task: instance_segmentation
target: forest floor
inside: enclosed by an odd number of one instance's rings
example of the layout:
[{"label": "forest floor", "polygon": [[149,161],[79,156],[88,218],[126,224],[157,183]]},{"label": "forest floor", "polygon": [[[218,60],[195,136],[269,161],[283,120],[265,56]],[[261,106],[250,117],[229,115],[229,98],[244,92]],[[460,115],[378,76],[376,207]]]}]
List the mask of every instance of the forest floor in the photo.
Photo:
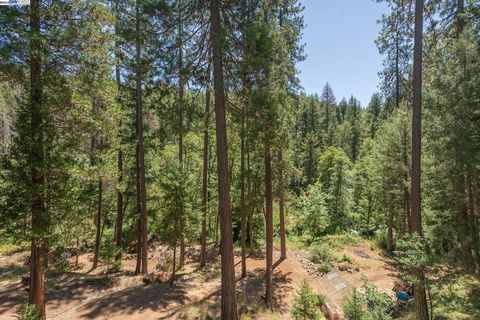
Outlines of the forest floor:
[{"label": "forest floor", "polygon": [[[170,287],[168,283],[159,282],[148,285],[144,284],[142,276],[134,276],[135,262],[135,255],[126,255],[123,260],[121,272],[108,273],[105,267],[100,266],[97,270],[90,272],[92,253],[82,254],[79,258],[79,267],[75,270],[59,273],[47,273],[47,319],[204,319],[207,315],[213,319],[219,316],[220,260],[216,248],[210,248],[209,257],[206,268],[198,269],[199,246],[187,249],[186,265],[178,272],[174,286]],[[275,244],[274,257],[274,276],[273,281],[276,312],[270,314],[265,310],[262,298],[264,294],[264,273],[265,261],[263,256],[259,255],[247,258],[247,277],[240,280],[240,255],[236,254],[237,293],[240,314],[245,314],[257,319],[287,318],[291,308],[292,299],[299,284],[305,279],[316,292],[326,295],[329,302],[341,304],[345,297],[343,293],[332,293],[328,286],[328,275],[322,275],[308,259],[308,250],[292,249],[288,251],[286,260],[279,260],[279,248]],[[335,273],[336,283],[346,283],[335,290],[344,291],[352,286],[361,287],[363,275],[389,295],[398,275],[390,260],[383,257],[381,252],[365,243],[344,246],[336,253],[350,257],[351,263],[346,270],[341,271],[337,268],[345,269],[339,263],[329,274]],[[23,264],[28,252],[19,252],[0,258],[0,319],[13,319],[17,308],[28,295],[25,285],[20,282],[21,276],[27,274],[29,268]],[[166,264],[164,258],[172,253],[160,245],[149,249],[149,272],[155,271],[156,267]],[[169,276],[165,273],[165,280]]]}]

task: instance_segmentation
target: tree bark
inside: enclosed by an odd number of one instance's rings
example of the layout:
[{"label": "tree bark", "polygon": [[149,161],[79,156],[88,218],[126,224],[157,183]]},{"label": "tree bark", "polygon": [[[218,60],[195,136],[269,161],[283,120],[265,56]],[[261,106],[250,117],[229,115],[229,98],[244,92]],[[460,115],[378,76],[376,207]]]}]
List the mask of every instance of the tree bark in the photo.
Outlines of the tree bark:
[{"label": "tree bark", "polygon": [[[117,191],[117,214],[115,224],[115,242],[116,246],[119,251],[116,257],[117,260],[121,258],[121,249],[123,242],[122,236],[123,224],[123,194],[122,190],[118,188]],[[117,163],[118,177],[118,181],[119,187],[123,182],[123,152],[121,148],[118,151]]]},{"label": "tree bark", "polygon": [[[118,250],[118,253],[116,257],[118,261],[121,257],[121,247],[123,243],[122,235],[123,223],[123,192],[121,186],[123,183],[123,153],[121,145],[118,150],[117,161],[117,166],[118,176],[117,180],[118,184],[117,191],[117,214],[115,224],[115,243]],[[121,103],[120,102],[121,79],[120,76],[119,48],[118,41],[115,41],[115,57],[116,61],[115,66],[115,78],[117,86],[117,102]],[[120,145],[122,138],[122,121],[120,121],[119,126],[118,135],[119,133]],[[118,5],[118,0],[115,3],[115,14],[117,15],[119,10]],[[118,27],[115,23],[115,34],[119,35],[118,34]]]},{"label": "tree bark", "polygon": [[388,212],[387,231],[387,252],[392,253],[394,248],[393,237],[393,214],[394,206],[393,201],[393,197],[391,194],[389,201]]},{"label": "tree bark", "polygon": [[206,224],[207,220],[208,204],[208,178],[209,156],[209,124],[210,102],[210,64],[207,73],[207,79],[206,100],[204,120],[204,135],[203,158],[203,171],[202,194],[202,223],[201,246],[200,263],[200,267],[205,267],[206,254],[207,228]]},{"label": "tree bark", "polygon": [[281,256],[281,259],[287,259],[286,251],[286,247],[285,224],[285,215],[284,204],[285,200],[283,180],[283,151],[280,149],[279,158],[280,165],[279,176],[280,193],[279,198],[279,211],[280,233]]},{"label": "tree bark", "polygon": [[475,217],[474,192],[473,192],[471,168],[467,174],[468,198],[469,221],[472,243],[472,247],[473,255],[475,262],[476,271],[477,275],[480,275],[480,245],[478,229]]},{"label": "tree bark", "polygon": [[[411,221],[412,233],[416,233],[423,238],[421,207],[421,114],[422,92],[422,58],[423,24],[423,0],[415,0],[415,27],[414,50],[413,81],[412,126],[412,142],[411,199]],[[414,268],[413,273],[417,278],[418,282],[414,284],[416,316],[417,320],[429,320],[429,315],[424,281],[425,277],[423,269]]]},{"label": "tree bark", "polygon": [[173,286],[175,280],[176,268],[176,254],[177,242],[176,237],[175,237],[173,249],[173,253],[172,270],[172,274],[170,280],[170,286]]},{"label": "tree bark", "polygon": [[216,131],[218,184],[221,239],[220,241],[221,261],[221,319],[238,320],[238,315],[236,301],[235,280],[233,247],[232,224],[228,160],[227,147],[227,134],[223,70],[222,51],[220,33],[221,24],[220,17],[220,0],[210,0],[211,18],[211,39],[213,51],[213,64],[215,109]]},{"label": "tree bark", "polygon": [[253,222],[254,207],[252,206],[250,209],[248,219],[248,223],[249,243],[249,256],[253,256],[254,254],[255,246],[254,241]]},{"label": "tree bark", "polygon": [[32,145],[30,149],[29,158],[31,182],[31,189],[32,201],[31,205],[32,227],[29,302],[35,305],[37,313],[42,319],[46,317],[45,300],[45,288],[44,269],[47,251],[47,247],[46,240],[41,235],[48,225],[44,194],[45,182],[46,178],[42,169],[45,163],[44,154],[44,135],[42,126],[44,119],[44,112],[42,102],[43,90],[42,86],[41,63],[41,40],[40,25],[41,27],[40,10],[40,0],[32,0],[30,6],[30,46],[29,50],[30,70],[30,91],[29,102],[31,122],[30,124]]},{"label": "tree bark", "polygon": [[[143,123],[142,80],[141,51],[140,26],[140,15],[139,0],[135,0],[135,13],[136,33],[135,37],[136,71],[136,105],[137,143],[138,151],[137,155],[138,161],[138,175],[137,173],[138,186],[137,191],[140,195],[136,199],[140,201],[139,205],[140,209],[139,214],[139,252],[137,252],[137,267],[143,275],[148,272],[147,263],[148,256],[147,229],[146,187],[145,176],[144,144]],[[138,263],[139,259],[141,265],[139,269],[138,267]]]},{"label": "tree bark", "polygon": [[98,184],[98,193],[97,212],[95,220],[96,230],[96,234],[95,247],[93,261],[92,270],[96,269],[98,265],[99,256],[99,252],[101,240],[102,210],[103,187],[103,182],[102,178],[100,178]]},{"label": "tree bark", "polygon": [[272,278],[273,250],[273,203],[272,180],[271,155],[269,146],[265,144],[265,154],[264,158],[265,166],[265,210],[266,232],[266,271],[265,275],[266,287],[265,299],[266,303],[269,308],[273,308],[273,297]]},{"label": "tree bark", "polygon": [[[179,34],[177,39],[177,43],[179,52],[178,60],[179,84],[179,95],[178,118],[179,133],[178,154],[180,166],[180,170],[183,172],[184,168],[183,159],[184,146],[183,148],[184,128],[184,114],[183,110],[184,106],[184,90],[185,84],[183,66],[183,49],[182,28],[182,24],[181,17],[179,14],[178,21],[178,29]],[[185,237],[184,230],[185,224],[184,222],[185,218],[184,205],[183,203],[184,199],[182,198],[180,202],[179,212],[180,220],[181,220],[179,233],[181,237],[180,242],[179,268],[183,267],[185,260]]]},{"label": "tree bark", "polygon": [[247,272],[246,269],[246,218],[245,191],[245,106],[243,106],[242,115],[242,120],[240,138],[241,151],[240,168],[240,200],[241,222],[241,276],[242,278],[246,277]]}]

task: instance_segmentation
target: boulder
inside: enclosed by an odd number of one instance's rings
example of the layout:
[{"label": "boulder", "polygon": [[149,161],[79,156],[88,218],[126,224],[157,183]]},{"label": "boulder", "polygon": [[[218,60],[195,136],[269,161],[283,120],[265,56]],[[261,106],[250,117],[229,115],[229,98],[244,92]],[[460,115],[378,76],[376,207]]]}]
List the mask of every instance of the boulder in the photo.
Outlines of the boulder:
[{"label": "boulder", "polygon": [[352,265],[350,263],[346,262],[342,262],[338,264],[338,269],[341,271],[346,271],[350,269],[352,269]]}]

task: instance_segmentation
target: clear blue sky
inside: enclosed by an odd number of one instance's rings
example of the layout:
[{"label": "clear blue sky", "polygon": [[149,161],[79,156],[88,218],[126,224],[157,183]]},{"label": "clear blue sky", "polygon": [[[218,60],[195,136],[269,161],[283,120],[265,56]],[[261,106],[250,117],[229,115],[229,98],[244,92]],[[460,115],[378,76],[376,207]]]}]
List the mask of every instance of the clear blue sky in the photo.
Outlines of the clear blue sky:
[{"label": "clear blue sky", "polygon": [[303,42],[305,46],[306,60],[298,64],[301,83],[307,94],[321,93],[324,85],[328,80],[338,101],[343,97],[349,98],[352,94],[361,101],[362,106],[366,107],[372,94],[377,91],[379,82],[378,73],[382,68],[382,58],[378,51],[374,42],[381,27],[376,22],[381,16],[388,11],[385,3],[378,3],[373,0],[304,0],[300,2],[305,6],[304,15],[306,27],[303,32]]}]

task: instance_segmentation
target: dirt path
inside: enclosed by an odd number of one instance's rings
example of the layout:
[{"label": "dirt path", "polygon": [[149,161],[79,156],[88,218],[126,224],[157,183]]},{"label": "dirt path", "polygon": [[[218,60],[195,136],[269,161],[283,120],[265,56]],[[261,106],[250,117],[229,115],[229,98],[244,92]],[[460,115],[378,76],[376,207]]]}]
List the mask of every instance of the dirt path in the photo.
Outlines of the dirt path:
[{"label": "dirt path", "polygon": [[[144,285],[141,276],[134,276],[135,259],[131,257],[124,261],[122,274],[106,275],[100,271],[88,273],[89,255],[83,255],[80,260],[84,265],[84,269],[59,275],[49,275],[47,286],[47,305],[48,319],[204,319],[206,314],[217,318],[218,313],[220,283],[219,258],[214,254],[206,269],[196,270],[196,256],[190,256],[184,269],[180,272],[173,288],[164,282],[151,285]],[[316,292],[329,295],[332,300],[340,304],[345,298],[346,290],[340,289],[341,293],[337,298],[325,282],[326,277],[310,267],[307,258],[309,253],[304,250],[289,250],[287,260],[279,261],[279,251],[274,251],[274,276],[273,283],[276,308],[283,316],[289,313],[293,296],[297,287],[305,278]],[[356,286],[360,285],[361,274],[365,275],[382,289],[391,289],[395,276],[386,260],[365,246],[346,247],[346,252],[351,256],[354,264],[358,266],[359,272],[335,271],[337,280]],[[247,262],[247,278],[237,280],[238,309],[242,313],[253,313],[263,306],[264,284],[264,270],[265,262],[263,257],[248,257]],[[19,283],[18,278],[12,277],[15,281],[1,280],[0,285],[0,319],[13,319],[16,307],[27,295],[26,288]],[[22,265],[22,254],[16,254],[6,259],[0,259],[0,274],[7,272],[26,272],[26,268]],[[162,253],[155,252],[150,258],[151,271],[162,258]],[[240,257],[236,255],[236,273],[240,275]],[[358,255],[354,252],[368,253]]]}]

